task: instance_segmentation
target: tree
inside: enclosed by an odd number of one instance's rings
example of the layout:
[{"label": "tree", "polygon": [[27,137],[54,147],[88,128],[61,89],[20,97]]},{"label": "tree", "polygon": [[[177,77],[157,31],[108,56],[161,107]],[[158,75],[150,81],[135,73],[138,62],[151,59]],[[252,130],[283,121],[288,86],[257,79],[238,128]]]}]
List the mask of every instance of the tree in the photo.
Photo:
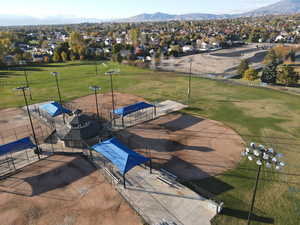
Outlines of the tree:
[{"label": "tree", "polygon": [[115,44],[114,46],[113,44],[112,54],[117,54],[123,49],[123,45],[121,44]]},{"label": "tree", "polygon": [[63,62],[66,62],[68,60],[68,56],[66,52],[63,51],[61,54],[61,58]]},{"label": "tree", "polygon": [[297,84],[299,79],[299,74],[295,71],[293,67],[289,65],[282,65],[278,67],[277,72],[277,80],[283,84],[285,84],[287,86]]},{"label": "tree", "polygon": [[245,72],[245,71],[249,69],[249,64],[247,59],[243,59],[238,67],[238,68],[237,72],[240,77],[244,77],[243,76]]},{"label": "tree", "polygon": [[249,68],[249,69],[245,71],[244,76],[243,78],[247,80],[252,81],[256,80],[258,77],[258,72],[253,68]]},{"label": "tree", "polygon": [[53,61],[56,62],[60,62],[61,60],[60,53],[59,55],[58,51],[56,51],[54,52]]},{"label": "tree", "polygon": [[81,58],[85,58],[86,51],[87,47],[85,42],[83,38],[80,34],[81,33],[76,32],[72,32],[70,36],[69,43],[69,45],[73,54],[81,56],[79,57]]},{"label": "tree", "polygon": [[140,29],[136,28],[132,29],[130,31],[130,36],[131,40],[133,43],[134,47],[137,47],[139,43],[140,33]]},{"label": "tree", "polygon": [[279,58],[278,58],[274,49],[271,49],[265,57],[264,60],[264,64],[278,64]]},{"label": "tree", "polygon": [[270,83],[274,84],[276,83],[277,75],[277,64],[272,64],[272,63],[264,67],[262,73],[261,80],[263,83],[267,83],[270,84]]}]

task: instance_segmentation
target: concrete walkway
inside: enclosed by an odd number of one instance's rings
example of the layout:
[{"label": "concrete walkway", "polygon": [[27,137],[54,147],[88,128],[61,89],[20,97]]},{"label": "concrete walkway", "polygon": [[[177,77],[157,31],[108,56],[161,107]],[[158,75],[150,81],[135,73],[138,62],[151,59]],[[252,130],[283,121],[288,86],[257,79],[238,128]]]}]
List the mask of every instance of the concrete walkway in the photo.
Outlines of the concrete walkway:
[{"label": "concrete walkway", "polygon": [[126,189],[123,188],[122,185],[118,185],[118,189],[120,192],[130,203],[144,218],[149,224],[158,224],[163,221],[169,222],[169,224],[176,224],[193,225],[197,224],[206,225],[210,225],[210,220],[217,214],[211,206],[212,203],[179,183],[175,182],[172,186],[158,179],[162,174],[158,171],[154,169],[152,175],[146,170],[140,167],[137,167],[128,173],[126,177],[127,181]]}]

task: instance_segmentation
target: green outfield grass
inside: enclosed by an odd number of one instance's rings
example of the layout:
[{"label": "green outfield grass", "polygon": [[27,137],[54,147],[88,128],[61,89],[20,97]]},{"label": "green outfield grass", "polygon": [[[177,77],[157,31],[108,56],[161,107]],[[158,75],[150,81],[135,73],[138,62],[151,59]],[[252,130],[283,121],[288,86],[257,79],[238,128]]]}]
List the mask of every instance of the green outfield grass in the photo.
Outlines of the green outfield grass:
[{"label": "green outfield grass", "polygon": [[[285,154],[286,167],[283,171],[263,170],[255,207],[256,221],[251,224],[298,225],[300,220],[300,128],[300,97],[298,96],[267,89],[232,85],[217,81],[199,78],[192,78],[192,97],[189,108],[183,112],[220,121],[237,131],[247,143],[254,141],[270,146]],[[108,67],[99,66],[99,75],[95,76],[95,66],[88,62],[74,62],[62,64],[54,64],[27,68],[29,72],[29,79],[31,84],[34,102],[57,99],[55,81],[50,75],[51,70],[60,72],[60,81],[62,94],[65,101],[90,94],[88,86],[95,84],[100,85],[105,93],[109,91],[109,77],[102,75]],[[225,203],[224,212],[216,218],[216,225],[245,225],[256,174],[256,166],[246,161],[242,160],[236,168],[222,175],[199,181],[195,181],[189,184],[195,188],[205,189],[215,194],[217,198]],[[117,91],[141,96],[150,101],[159,101],[169,99],[187,103],[186,93],[188,84],[188,78],[175,73],[153,71],[109,63],[109,68],[121,68],[121,74],[114,77],[114,83]],[[24,82],[23,71],[9,70],[0,70],[0,108],[14,107],[23,105],[23,99],[12,90]]]}]

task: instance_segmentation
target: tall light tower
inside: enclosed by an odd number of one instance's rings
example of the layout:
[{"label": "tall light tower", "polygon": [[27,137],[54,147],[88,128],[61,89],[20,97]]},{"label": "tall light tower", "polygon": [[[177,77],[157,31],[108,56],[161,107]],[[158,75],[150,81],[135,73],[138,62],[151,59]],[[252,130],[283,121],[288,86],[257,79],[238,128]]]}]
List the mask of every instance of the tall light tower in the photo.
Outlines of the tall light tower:
[{"label": "tall light tower", "polygon": [[88,87],[93,91],[94,91],[95,97],[95,101],[97,112],[98,121],[100,118],[98,105],[98,102],[97,91],[102,89],[101,88],[101,87],[94,85],[96,86],[92,86]]},{"label": "tall light tower", "polygon": [[244,152],[242,152],[242,156],[246,157],[250,161],[256,161],[257,166],[258,164],[258,169],[257,173],[255,186],[251,203],[251,205],[248,216],[248,225],[250,225],[251,221],[252,214],[254,206],[256,195],[259,179],[262,166],[266,166],[264,167],[271,169],[269,168],[275,167],[276,170],[279,170],[286,165],[285,164],[284,162],[280,161],[280,158],[282,158],[282,154],[275,152],[273,148],[266,148],[265,146],[261,145],[256,145],[255,143],[251,143],[249,148],[246,148]]},{"label": "tall light tower", "polygon": [[51,72],[51,75],[55,77],[56,84],[59,98],[60,103],[61,111],[63,114],[63,120],[64,124],[66,124],[65,117],[65,113],[63,108],[61,95],[58,81],[58,77],[59,73],[57,72]]},{"label": "tall light tower", "polygon": [[19,87],[14,90],[18,91],[22,91],[22,92],[28,115],[31,127],[34,140],[36,145],[36,149],[35,154],[37,154],[39,159],[40,159],[40,151],[38,143],[36,136],[35,130],[33,124],[31,115],[28,105],[28,101],[26,95],[26,90],[29,90],[29,88],[25,86],[21,86],[23,87]]},{"label": "tall light tower", "polygon": [[[29,88],[29,94],[31,102],[33,100],[32,97],[30,86],[29,87],[28,74],[27,72],[24,68],[23,73],[24,71],[24,76],[26,84],[26,87]],[[24,60],[22,60],[18,63],[23,66],[27,65],[26,61]]]},{"label": "tall light tower", "polygon": [[115,107],[114,95],[113,80],[112,76],[120,73],[120,70],[110,70],[106,72],[105,75],[109,75],[110,77],[110,85],[111,89],[112,105],[112,119],[114,122],[115,123],[114,117]]},{"label": "tall light tower", "polygon": [[191,92],[191,88],[192,74],[192,68],[193,58],[189,58],[188,62],[190,63],[189,75],[188,90],[188,102],[190,102]]}]

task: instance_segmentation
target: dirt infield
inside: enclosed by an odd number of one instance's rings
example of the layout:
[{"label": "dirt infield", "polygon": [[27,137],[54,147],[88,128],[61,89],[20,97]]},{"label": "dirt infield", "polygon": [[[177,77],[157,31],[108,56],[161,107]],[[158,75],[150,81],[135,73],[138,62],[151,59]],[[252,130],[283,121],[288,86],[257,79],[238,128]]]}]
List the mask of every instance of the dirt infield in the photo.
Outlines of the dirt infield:
[{"label": "dirt infield", "polygon": [[[8,143],[25,137],[32,136],[32,132],[28,116],[26,112],[19,108],[7,108],[9,109],[4,109],[0,110],[0,116],[1,114],[0,123],[0,145]],[[38,141],[42,141],[44,136],[45,137],[51,133],[51,129],[50,129],[44,124],[32,117],[35,130],[38,140]]]},{"label": "dirt infield", "polygon": [[[96,113],[95,96],[96,95],[91,95],[83,97],[74,100],[68,103],[73,107],[71,108],[78,108],[84,111],[85,112],[92,113]],[[130,94],[116,92],[114,93],[115,109],[122,107],[142,101],[146,101],[143,98]],[[99,112],[102,116],[106,118],[109,113],[112,109],[112,98],[111,93],[107,93],[105,94],[99,94],[97,95],[98,101]]]},{"label": "dirt infield", "polygon": [[1,225],[22,225],[26,224],[45,225],[96,225],[134,225],[141,224],[140,218],[135,213],[105,179],[90,163],[80,156],[72,155],[73,156],[55,155],[25,168],[23,171],[15,175],[0,182],[0,217]]},{"label": "dirt infield", "polygon": [[154,166],[159,168],[162,167],[172,172],[184,180],[191,180],[200,179],[219,174],[229,169],[234,167],[240,158],[240,153],[243,146],[243,140],[237,133],[218,122],[187,115],[183,115],[179,114],[170,114],[160,118],[123,131],[119,134],[119,138],[132,148],[144,154],[153,158]]}]

